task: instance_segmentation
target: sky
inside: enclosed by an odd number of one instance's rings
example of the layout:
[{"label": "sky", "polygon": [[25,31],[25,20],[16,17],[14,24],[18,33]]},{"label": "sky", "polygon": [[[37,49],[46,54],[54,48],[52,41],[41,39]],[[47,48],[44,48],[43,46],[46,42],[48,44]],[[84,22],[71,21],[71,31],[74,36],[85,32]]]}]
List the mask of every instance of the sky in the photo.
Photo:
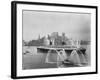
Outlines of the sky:
[{"label": "sky", "polygon": [[32,11],[24,10],[23,13],[23,40],[28,41],[35,39],[37,39],[40,34],[40,37],[47,36],[47,35],[52,33],[53,32],[58,32],[60,36],[63,33],[61,32],[65,32],[67,37],[77,40],[90,40],[91,20],[91,14],[82,13],[78,13],[64,12],[54,12],[38,11]]}]

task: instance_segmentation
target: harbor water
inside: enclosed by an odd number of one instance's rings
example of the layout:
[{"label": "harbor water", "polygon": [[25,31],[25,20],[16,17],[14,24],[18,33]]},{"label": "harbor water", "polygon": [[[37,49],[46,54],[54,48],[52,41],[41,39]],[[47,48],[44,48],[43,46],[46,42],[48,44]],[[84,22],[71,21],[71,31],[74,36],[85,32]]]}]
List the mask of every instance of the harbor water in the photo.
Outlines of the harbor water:
[{"label": "harbor water", "polygon": [[[54,57],[50,60],[53,60],[50,62],[51,61],[47,61],[49,57],[47,57],[48,53],[39,52],[37,51],[37,47],[35,46],[29,46],[31,47],[27,46],[23,46],[22,59],[22,69],[26,70],[29,69],[39,69],[43,68],[41,69],[46,68],[58,68],[58,64],[59,65],[57,61],[58,56],[57,53],[51,55]],[[86,56],[84,57],[86,57],[87,65],[85,66],[90,66],[90,61],[91,63],[90,58],[90,52],[91,54],[90,49],[90,45],[82,45],[82,48],[83,46],[86,50],[85,54],[86,52]],[[70,67],[78,67],[80,66],[70,65],[72,64],[68,64],[64,66],[65,68]]]}]

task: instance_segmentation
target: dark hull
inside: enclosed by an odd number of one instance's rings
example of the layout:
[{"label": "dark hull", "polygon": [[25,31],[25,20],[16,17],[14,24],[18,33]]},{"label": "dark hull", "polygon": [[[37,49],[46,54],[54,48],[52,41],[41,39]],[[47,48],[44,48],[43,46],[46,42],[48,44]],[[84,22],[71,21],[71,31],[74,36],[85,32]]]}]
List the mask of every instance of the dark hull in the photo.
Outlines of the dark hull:
[{"label": "dark hull", "polygon": [[[50,49],[41,48],[37,48],[37,52],[42,53],[48,53],[48,52]],[[65,52],[70,55],[70,53],[74,50],[72,49],[65,49]],[[84,48],[83,49],[79,49],[85,56],[85,53],[86,49]],[[77,51],[79,54],[81,53],[77,50]],[[62,49],[57,49],[58,51]]]}]

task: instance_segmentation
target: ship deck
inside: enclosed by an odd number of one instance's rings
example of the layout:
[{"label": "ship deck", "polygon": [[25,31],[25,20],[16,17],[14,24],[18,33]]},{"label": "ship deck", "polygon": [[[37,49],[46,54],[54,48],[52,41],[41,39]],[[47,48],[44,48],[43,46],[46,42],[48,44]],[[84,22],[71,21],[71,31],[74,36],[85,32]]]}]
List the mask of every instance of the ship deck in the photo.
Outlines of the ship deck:
[{"label": "ship deck", "polygon": [[79,47],[80,48],[73,46],[38,46],[37,49],[43,49],[56,50],[62,50],[60,49],[69,50],[80,49],[81,50],[85,48]]}]

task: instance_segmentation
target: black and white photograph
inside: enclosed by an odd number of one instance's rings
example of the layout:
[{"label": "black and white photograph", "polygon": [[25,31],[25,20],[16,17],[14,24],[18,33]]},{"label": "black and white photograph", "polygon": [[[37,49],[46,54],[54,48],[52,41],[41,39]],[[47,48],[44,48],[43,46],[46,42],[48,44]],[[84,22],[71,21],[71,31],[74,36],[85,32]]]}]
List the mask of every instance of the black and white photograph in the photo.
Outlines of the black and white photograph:
[{"label": "black and white photograph", "polygon": [[23,10],[23,47],[22,60],[23,58],[22,64],[23,69],[30,69],[49,68],[60,68],[77,67],[90,66],[90,60],[91,50],[90,52],[91,46],[91,38],[90,33],[91,35],[91,29],[90,25],[91,15],[88,13],[83,13],[65,12],[57,12],[35,11]]},{"label": "black and white photograph", "polygon": [[58,76],[62,75],[86,74],[97,73],[97,41],[96,43],[97,35],[96,31],[97,29],[97,6],[75,5],[56,4],[48,3],[20,2],[14,1],[16,2],[12,2],[12,15],[13,13],[12,20],[12,28],[13,32],[12,37],[13,43],[12,54],[12,77],[14,78],[35,77],[39,77],[54,76],[54,75]]}]

